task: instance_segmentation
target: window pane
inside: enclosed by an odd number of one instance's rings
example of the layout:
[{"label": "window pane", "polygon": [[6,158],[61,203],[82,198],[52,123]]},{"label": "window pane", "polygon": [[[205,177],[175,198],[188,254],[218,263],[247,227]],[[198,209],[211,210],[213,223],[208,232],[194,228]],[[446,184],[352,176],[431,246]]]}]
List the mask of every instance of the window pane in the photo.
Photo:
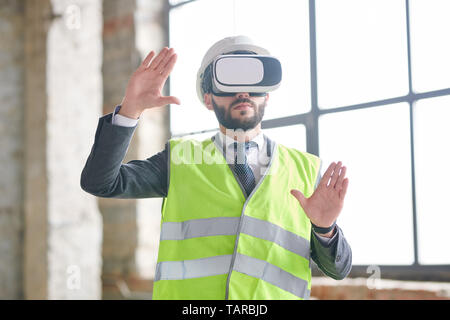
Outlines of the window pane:
[{"label": "window pane", "polygon": [[270,139],[287,147],[294,148],[301,151],[306,151],[306,129],[304,125],[292,125],[288,126],[268,129],[264,129],[263,131]]},{"label": "window pane", "polygon": [[407,94],[408,90],[408,79],[406,35],[406,12],[404,0],[343,0],[339,1],[331,0],[316,1],[317,50],[318,86],[318,103],[321,108],[328,108],[379,100]]},{"label": "window pane", "polygon": [[323,161],[322,168],[322,176],[331,162],[341,160],[346,167],[349,184],[344,206],[338,221],[352,248],[354,264],[411,264],[414,260],[413,251],[412,210],[409,109],[406,103],[331,114],[319,117],[319,130],[320,156]]},{"label": "window pane", "polygon": [[[450,151],[449,147],[450,131],[448,124],[450,117],[450,96],[421,100],[417,102],[414,108],[415,154],[416,199],[417,205],[418,231],[419,255],[419,263],[428,264],[450,264],[450,252],[449,248],[450,242],[447,229],[450,224],[450,207],[448,191],[448,186],[450,179],[450,172],[447,167],[450,162]],[[444,229],[439,231],[439,227]]]},{"label": "window pane", "polygon": [[218,128],[218,123],[213,111],[207,110],[197,97],[196,88],[196,76],[203,56],[213,43],[231,34],[233,29],[233,9],[232,2],[225,0],[199,0],[174,9],[170,10],[170,46],[174,48],[178,55],[178,59],[170,78],[171,95],[177,96],[181,101],[181,105],[170,106],[170,122],[172,134],[188,133],[206,129]]},{"label": "window pane", "polygon": [[449,17],[450,11],[450,1],[446,0],[438,0],[426,1],[410,0],[410,22],[411,42],[412,78],[414,91],[421,92],[446,88],[450,88],[450,21]]},{"label": "window pane", "polygon": [[[281,86],[276,90],[270,93],[270,99],[265,114],[265,119],[274,118],[308,112],[310,108],[310,69],[309,34],[309,12],[308,1],[288,0],[281,1],[267,0],[235,0],[235,25],[236,34],[243,34],[252,38],[256,44],[266,48],[281,61],[283,72]],[[286,34],[295,34],[287,42]]]}]

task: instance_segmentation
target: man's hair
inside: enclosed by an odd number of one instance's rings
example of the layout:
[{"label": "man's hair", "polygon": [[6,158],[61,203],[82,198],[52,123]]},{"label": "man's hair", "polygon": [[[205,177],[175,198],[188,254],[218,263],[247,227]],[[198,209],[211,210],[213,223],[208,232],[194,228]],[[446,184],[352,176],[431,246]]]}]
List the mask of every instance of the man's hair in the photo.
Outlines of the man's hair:
[{"label": "man's hair", "polygon": [[[205,69],[204,73],[203,74],[201,86],[204,93],[212,93],[212,61]],[[238,51],[234,51],[226,53],[224,54],[258,54],[254,52],[253,51],[241,50],[236,50]]]}]

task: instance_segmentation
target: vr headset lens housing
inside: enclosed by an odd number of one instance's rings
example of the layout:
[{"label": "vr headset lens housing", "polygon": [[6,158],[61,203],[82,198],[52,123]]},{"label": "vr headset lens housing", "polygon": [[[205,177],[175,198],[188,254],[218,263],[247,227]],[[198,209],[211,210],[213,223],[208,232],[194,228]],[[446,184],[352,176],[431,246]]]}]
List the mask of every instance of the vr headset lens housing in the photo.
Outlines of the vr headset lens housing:
[{"label": "vr headset lens housing", "polygon": [[275,58],[270,56],[256,55],[220,55],[212,62],[212,92],[218,96],[232,96],[239,92],[248,92],[253,96],[265,96],[267,92],[272,91],[278,88],[280,84],[282,75],[281,66],[280,62]]}]

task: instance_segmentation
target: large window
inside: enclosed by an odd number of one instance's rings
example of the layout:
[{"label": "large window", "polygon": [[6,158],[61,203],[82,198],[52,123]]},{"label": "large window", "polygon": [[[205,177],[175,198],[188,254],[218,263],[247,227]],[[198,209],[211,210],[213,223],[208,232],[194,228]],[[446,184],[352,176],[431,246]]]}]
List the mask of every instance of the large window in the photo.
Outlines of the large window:
[{"label": "large window", "polygon": [[280,89],[271,93],[263,124],[266,134],[285,145],[319,155],[323,161],[322,175],[332,161],[342,160],[347,167],[350,183],[343,211],[338,221],[353,249],[354,274],[364,275],[368,265],[380,265],[382,278],[384,270],[405,274],[412,270],[428,273],[427,279],[449,279],[450,261],[449,239],[447,229],[450,224],[450,206],[448,200],[450,149],[450,58],[450,0],[394,0],[209,0],[179,1],[171,0],[168,7],[170,46],[174,47],[179,55],[178,62],[170,78],[170,92],[181,99],[182,106],[171,106],[171,132],[173,136],[210,136],[218,129],[215,115],[201,104],[196,95],[195,78],[204,53],[215,42],[229,35],[248,35],[280,59],[283,67],[283,80]]}]

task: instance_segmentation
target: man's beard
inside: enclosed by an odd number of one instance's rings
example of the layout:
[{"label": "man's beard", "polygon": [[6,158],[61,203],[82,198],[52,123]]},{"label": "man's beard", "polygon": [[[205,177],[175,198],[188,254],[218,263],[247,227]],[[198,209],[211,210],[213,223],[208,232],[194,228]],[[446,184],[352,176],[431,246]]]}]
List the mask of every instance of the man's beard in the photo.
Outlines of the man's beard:
[{"label": "man's beard", "polygon": [[[261,121],[263,117],[266,104],[266,99],[262,104],[257,105],[252,101],[248,99],[238,99],[232,103],[228,109],[223,106],[217,105],[213,98],[212,100],[213,108],[219,123],[226,128],[234,130],[239,129],[246,131],[255,128]],[[249,103],[254,110],[254,114],[251,118],[242,119],[238,118],[236,119],[231,117],[232,108],[241,103]],[[248,110],[246,111],[240,111],[243,112],[249,112]]]}]

